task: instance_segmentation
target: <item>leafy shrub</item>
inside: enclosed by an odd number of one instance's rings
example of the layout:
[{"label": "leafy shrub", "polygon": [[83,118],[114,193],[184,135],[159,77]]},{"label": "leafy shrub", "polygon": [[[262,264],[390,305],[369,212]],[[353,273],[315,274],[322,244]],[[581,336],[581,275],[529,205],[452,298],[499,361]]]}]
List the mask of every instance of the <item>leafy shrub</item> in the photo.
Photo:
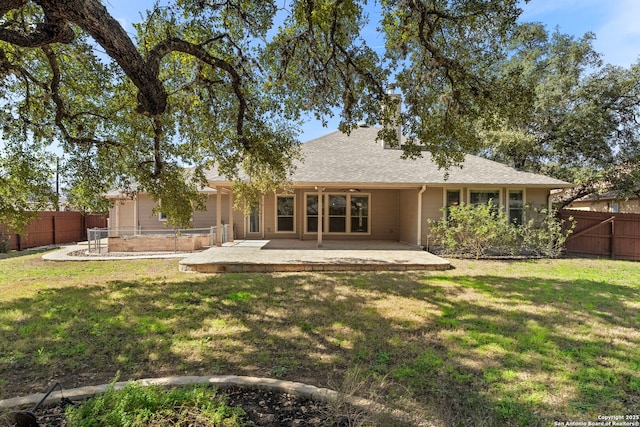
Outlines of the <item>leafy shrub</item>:
[{"label": "leafy shrub", "polygon": [[575,225],[565,228],[563,222],[556,216],[554,212],[550,213],[545,209],[529,209],[526,214],[528,221],[521,225],[510,223],[504,211],[490,201],[488,204],[476,205],[463,204],[448,208],[446,218],[431,223],[430,228],[432,245],[445,254],[476,258],[477,259],[490,256],[505,256],[522,255],[556,257],[560,255],[567,238]]},{"label": "leafy shrub", "polygon": [[555,211],[550,212],[546,209],[531,209],[530,219],[517,230],[520,237],[520,252],[526,254],[554,258],[562,254],[567,239],[575,227],[575,222],[572,217],[568,217],[570,222],[565,228],[565,221],[558,218]]},{"label": "leafy shrub", "polygon": [[7,238],[6,237],[4,232],[0,231],[0,253],[8,253],[9,251],[9,242]]},{"label": "leafy shrub", "polygon": [[72,407],[68,409],[66,415],[69,426],[85,427],[92,426],[126,427],[143,426],[166,426],[213,425],[225,427],[246,425],[242,420],[244,413],[241,409],[228,406],[223,398],[216,395],[216,390],[202,385],[178,388],[168,390],[158,386],[145,387],[134,383],[128,383],[122,390],[115,390],[113,382],[102,395],[98,395],[76,408]]}]

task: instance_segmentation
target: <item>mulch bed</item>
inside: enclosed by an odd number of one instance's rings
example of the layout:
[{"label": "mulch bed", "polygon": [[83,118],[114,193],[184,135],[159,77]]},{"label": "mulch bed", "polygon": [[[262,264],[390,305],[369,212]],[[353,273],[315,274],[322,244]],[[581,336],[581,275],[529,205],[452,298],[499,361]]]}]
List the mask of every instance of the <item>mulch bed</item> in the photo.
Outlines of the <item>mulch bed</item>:
[{"label": "mulch bed", "polygon": [[[273,391],[236,388],[230,388],[220,391],[228,396],[228,405],[242,407],[246,414],[246,420],[249,426],[262,427],[314,427],[318,426],[341,427],[346,427],[350,425],[348,417],[336,416],[329,406],[321,402],[315,402],[308,399]],[[38,409],[35,414],[38,424],[42,427],[66,427],[67,425],[64,415],[64,405],[60,404]],[[206,427],[208,426],[198,424],[199,427]]]}]

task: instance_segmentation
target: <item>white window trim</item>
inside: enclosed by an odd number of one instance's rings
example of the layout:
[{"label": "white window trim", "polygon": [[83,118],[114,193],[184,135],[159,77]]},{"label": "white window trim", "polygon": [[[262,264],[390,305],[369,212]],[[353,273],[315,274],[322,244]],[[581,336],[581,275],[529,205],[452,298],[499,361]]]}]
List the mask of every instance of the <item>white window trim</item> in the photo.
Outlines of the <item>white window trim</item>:
[{"label": "white window trim", "polygon": [[509,222],[511,222],[510,211],[511,210],[509,193],[512,191],[522,191],[522,219],[523,225],[526,221],[526,205],[527,207],[526,188],[507,188],[505,196],[506,196],[506,214]]},{"label": "white window trim", "polygon": [[476,192],[497,192],[499,200],[498,201],[498,208],[503,209],[504,207],[503,199],[504,195],[502,189],[498,188],[470,188],[467,192],[467,204],[471,205],[471,193]]},{"label": "white window trim", "polygon": [[[157,216],[159,222],[167,222],[167,218],[166,214],[165,214],[159,210]],[[157,207],[161,209],[161,200],[158,200]]]},{"label": "white window trim", "polygon": [[[319,192],[306,192],[303,194],[304,200],[304,204],[303,209],[304,215],[303,224],[303,234],[313,235],[317,235],[319,232],[309,232],[308,229],[307,201],[308,196],[319,196]],[[322,206],[321,205],[318,214],[319,217],[322,212],[322,218],[323,222],[322,227],[322,234],[325,234],[326,232],[324,225],[325,218],[326,214]],[[323,201],[326,193],[325,194],[323,191],[322,195]]]},{"label": "white window trim", "polygon": [[[258,225],[259,231],[250,231],[250,220],[251,214],[250,214],[245,217],[246,221],[246,233],[249,234],[254,235],[258,235],[262,233],[263,223],[263,206],[261,201],[257,207],[258,211]],[[277,210],[277,206],[276,204],[276,208]],[[276,221],[277,223],[277,219],[276,217]]]},{"label": "white window trim", "polygon": [[[275,198],[274,209],[274,220],[275,222],[274,227],[275,233],[280,234],[289,234],[296,233],[296,210],[297,205],[296,194],[276,194]],[[293,198],[293,230],[278,230],[278,197],[286,197]]]},{"label": "white window trim", "polygon": [[465,194],[463,188],[443,188],[442,201],[443,213],[442,211],[443,218],[447,219],[446,218],[447,214],[447,193],[450,191],[457,191],[459,192],[460,204],[465,203]]},{"label": "white window trim", "polygon": [[[372,197],[371,193],[358,192],[356,193],[334,192],[322,192],[322,202],[324,206],[322,218],[322,235],[332,235],[336,236],[340,235],[357,236],[369,236],[373,233],[371,232],[372,224],[372,208]],[[346,196],[347,212],[345,219],[347,232],[329,232],[329,221],[328,206],[324,205],[328,202],[329,195],[339,195]],[[351,232],[351,196],[367,196],[368,201],[367,232]],[[317,232],[308,232],[307,215],[307,196],[318,196],[318,192],[304,192],[304,222],[304,234],[309,235],[317,235]]]}]

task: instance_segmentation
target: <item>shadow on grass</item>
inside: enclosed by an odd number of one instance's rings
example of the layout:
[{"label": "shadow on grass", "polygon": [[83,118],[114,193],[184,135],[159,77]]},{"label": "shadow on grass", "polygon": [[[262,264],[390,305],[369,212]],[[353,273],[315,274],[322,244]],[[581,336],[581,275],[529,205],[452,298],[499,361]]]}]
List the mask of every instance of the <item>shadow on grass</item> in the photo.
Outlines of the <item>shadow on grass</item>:
[{"label": "shadow on grass", "polygon": [[340,389],[344,373],[357,368],[364,378],[358,390],[342,390],[392,403],[406,410],[448,425],[498,426],[507,425],[546,425],[553,419],[571,419],[583,415],[592,421],[594,414],[629,413],[640,410],[640,381],[634,378],[640,368],[640,342],[637,331],[639,318],[629,302],[640,300],[638,288],[585,280],[517,279],[490,275],[470,276],[395,274],[299,274],[293,275],[227,274],[173,283],[145,280],[109,282],[105,285],[40,290],[35,296],[0,304],[0,397],[6,398],[46,389],[49,384],[58,380],[67,388],[110,381],[119,370],[123,378],[175,375],[235,374],[277,377]]}]

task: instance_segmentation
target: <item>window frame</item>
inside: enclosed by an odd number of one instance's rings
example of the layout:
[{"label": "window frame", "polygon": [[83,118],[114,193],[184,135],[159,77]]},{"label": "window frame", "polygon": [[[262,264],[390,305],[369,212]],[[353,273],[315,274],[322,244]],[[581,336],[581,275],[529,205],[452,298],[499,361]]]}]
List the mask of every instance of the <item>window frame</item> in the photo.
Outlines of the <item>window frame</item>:
[{"label": "window frame", "polygon": [[521,221],[519,225],[525,224],[526,219],[525,215],[526,209],[526,190],[524,189],[511,188],[506,190],[506,212],[508,220],[510,224],[514,224],[511,214],[512,207],[510,195],[513,192],[521,192],[521,206],[518,208],[521,212]]},{"label": "window frame", "polygon": [[[323,234],[325,233],[324,224],[325,213],[324,204],[320,202],[319,195],[318,193],[304,193],[304,222],[303,229],[305,234],[318,234],[317,228],[318,222],[316,225],[316,231],[309,231],[309,211],[308,213],[309,205],[308,200],[309,196],[315,196],[318,207],[318,211],[315,215],[311,215],[312,218],[316,218],[316,222],[320,217],[320,213],[322,213],[323,222],[322,226],[322,230]],[[324,200],[324,192],[322,195],[323,202]]]},{"label": "window frame", "polygon": [[[371,236],[371,214],[372,198],[371,193],[356,192],[352,193],[338,192],[329,192],[322,192],[322,204],[318,199],[319,207],[319,212],[322,212],[322,235],[328,235]],[[345,232],[333,232],[329,231],[329,197],[337,195],[346,197],[346,203],[345,207],[346,211],[345,220]],[[357,216],[352,216],[351,211],[351,203],[352,197],[367,197],[366,217],[367,227],[366,232],[352,231],[352,218],[357,218]],[[319,192],[304,192],[304,208],[303,206],[304,217],[303,233],[309,235],[317,235],[318,231],[308,231],[308,196],[319,196]],[[318,215],[313,216],[318,218]]]},{"label": "window frame", "polygon": [[167,222],[168,219],[166,214],[161,211],[162,202],[160,198],[157,203],[155,208],[154,209],[158,208],[157,219],[160,222]]},{"label": "window frame", "polygon": [[[287,234],[296,233],[296,194],[276,194],[274,207],[275,211],[274,217],[275,221],[274,227],[275,233]],[[278,214],[278,198],[289,198],[293,199],[292,207],[293,209],[292,215],[282,216]],[[281,217],[292,218],[292,230],[279,230],[279,218]]]},{"label": "window frame", "polygon": [[[261,203],[253,209],[252,209],[250,213],[246,216],[247,226],[246,230],[247,234],[261,234],[262,230],[262,205]],[[251,218],[253,214],[257,214],[257,223],[258,231],[251,231],[251,227],[252,223]]]},{"label": "window frame", "polygon": [[443,203],[444,209],[443,214],[443,218],[447,219],[448,217],[449,207],[450,207],[448,203],[448,193],[451,192],[458,192],[459,199],[458,206],[465,203],[464,202],[464,192],[462,188],[444,188],[443,195]]},{"label": "window frame", "polygon": [[468,204],[474,206],[479,204],[477,203],[471,203],[472,193],[498,193],[498,201],[494,200],[494,203],[497,208],[502,208],[503,204],[502,202],[503,194],[502,190],[499,188],[491,188],[487,189],[469,189],[468,194],[467,201],[468,199]]}]

